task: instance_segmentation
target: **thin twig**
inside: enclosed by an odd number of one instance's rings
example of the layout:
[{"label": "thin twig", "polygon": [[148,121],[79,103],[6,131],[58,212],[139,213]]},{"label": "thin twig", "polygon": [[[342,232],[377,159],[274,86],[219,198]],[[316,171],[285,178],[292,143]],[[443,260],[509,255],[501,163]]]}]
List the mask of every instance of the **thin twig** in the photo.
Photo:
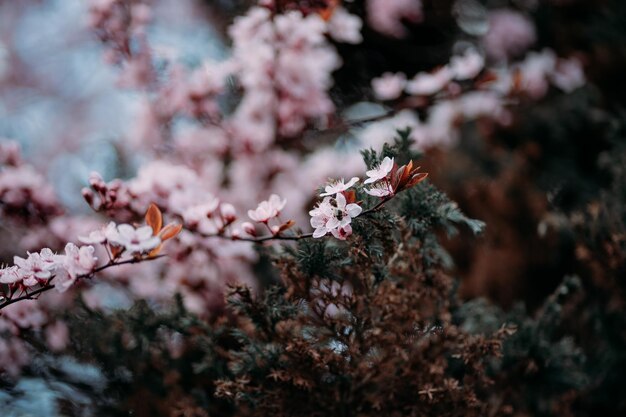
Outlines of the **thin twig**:
[{"label": "thin twig", "polygon": [[[218,238],[233,241],[242,241],[256,243],[261,243],[269,241],[296,241],[312,237],[314,233],[308,233],[292,235],[284,235],[278,234],[259,237],[243,237],[228,235],[221,233],[211,234],[207,234],[197,231],[194,232],[205,238]],[[371,208],[364,211],[354,218],[366,216],[378,211],[383,205],[391,199],[391,197],[382,198],[381,201]]]},{"label": "thin twig", "polygon": [[[141,262],[155,260],[165,256],[164,254],[147,258],[133,258],[118,262],[111,261],[108,263],[96,268],[88,274],[84,274],[76,276],[76,281],[83,279],[90,279],[97,273],[112,267],[127,264],[133,264]],[[35,300],[34,296],[38,296],[43,293],[55,288],[55,285],[51,283],[55,276],[52,276],[47,282],[47,283],[33,291],[22,296],[8,299],[0,304],[0,310],[1,310],[10,305],[23,300]]]}]

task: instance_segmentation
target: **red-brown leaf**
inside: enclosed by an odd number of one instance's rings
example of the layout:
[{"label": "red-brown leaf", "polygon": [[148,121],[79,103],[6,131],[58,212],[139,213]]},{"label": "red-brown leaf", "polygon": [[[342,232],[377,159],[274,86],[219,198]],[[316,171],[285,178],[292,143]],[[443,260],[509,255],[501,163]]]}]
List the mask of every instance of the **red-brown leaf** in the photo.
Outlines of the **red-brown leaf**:
[{"label": "red-brown leaf", "polygon": [[179,234],[182,229],[182,225],[178,224],[170,223],[163,228],[159,234],[160,237],[162,241],[165,241],[174,237]]},{"label": "red-brown leaf", "polygon": [[162,227],[162,214],[160,210],[155,203],[151,203],[146,213],[145,218],[146,223],[153,229],[153,235],[157,235],[160,231]]}]

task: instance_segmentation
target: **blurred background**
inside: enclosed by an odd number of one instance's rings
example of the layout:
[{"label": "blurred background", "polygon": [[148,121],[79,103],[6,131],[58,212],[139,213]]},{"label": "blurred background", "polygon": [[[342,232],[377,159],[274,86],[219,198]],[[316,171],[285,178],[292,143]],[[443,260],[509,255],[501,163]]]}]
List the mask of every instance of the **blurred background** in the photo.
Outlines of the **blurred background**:
[{"label": "blurred background", "polygon": [[[335,156],[320,175],[338,177],[354,165],[345,154],[384,141],[379,138],[398,128],[412,127],[423,167],[434,183],[449,195],[468,216],[487,222],[485,235],[474,239],[468,230],[453,238],[442,236],[451,258],[451,273],[459,279],[459,295],[470,303],[488,300],[494,307],[493,317],[536,318],[544,313],[543,306],[565,280],[575,276],[579,287],[563,305],[564,313],[558,324],[552,323],[546,340],[568,341],[562,352],[548,344],[535,352],[517,352],[545,365],[540,371],[524,370],[520,378],[537,382],[537,392],[525,392],[533,405],[514,415],[624,416],[626,405],[623,388],[626,374],[626,204],[626,82],[626,2],[619,0],[495,0],[349,1],[335,2],[362,20],[361,43],[329,41],[343,63],[333,72],[328,94],[335,106],[323,123],[311,123],[290,141],[279,141],[274,145],[289,164],[316,167],[315,151],[321,148]],[[120,86],[120,69],[106,57],[107,50],[93,29],[93,7],[107,0],[0,0],[0,141],[14,140],[21,145],[23,156],[49,182],[66,216],[90,215],[92,211],[80,194],[93,170],[107,179],[133,179],[147,160],[172,154],[166,143],[133,145],[146,115],[146,100],[157,94]],[[472,46],[486,62],[481,83],[487,83],[489,76],[510,70],[514,78],[537,71],[535,58],[548,49],[560,66],[572,60],[578,64],[563,78],[498,100],[507,117],[490,117],[478,101],[469,102],[467,110],[441,121],[427,110],[436,103],[405,95],[391,100],[381,99],[372,81],[386,73],[416,74],[435,70]],[[192,70],[208,62],[224,62],[233,56],[233,43],[227,29],[253,2],[217,0],[153,0],[145,37],[151,46],[158,77],[167,77],[166,62],[174,62]],[[0,415],[59,416],[58,400],[69,398],[82,413],[89,403],[71,384],[88,385],[97,391],[105,383],[100,372],[68,358],[53,359],[44,355],[35,358],[33,364],[47,370],[52,359],[65,377],[59,379],[33,371],[0,394]],[[25,250],[40,238],[23,241],[22,227],[0,218],[2,261],[10,261],[17,245]],[[580,355],[585,358],[574,376],[551,364]],[[313,186],[293,198],[301,204],[293,215],[305,220]],[[550,395],[559,386],[559,397],[582,392],[565,412]],[[267,266],[252,255],[242,275],[254,277]],[[420,140],[425,126],[446,128],[441,137]],[[284,189],[288,183],[267,173],[269,185],[263,191]],[[235,94],[219,103],[232,108],[242,97]],[[384,120],[355,124],[351,121],[388,114]],[[296,2],[298,7],[318,7],[312,2]],[[233,187],[232,194],[246,193]]]}]

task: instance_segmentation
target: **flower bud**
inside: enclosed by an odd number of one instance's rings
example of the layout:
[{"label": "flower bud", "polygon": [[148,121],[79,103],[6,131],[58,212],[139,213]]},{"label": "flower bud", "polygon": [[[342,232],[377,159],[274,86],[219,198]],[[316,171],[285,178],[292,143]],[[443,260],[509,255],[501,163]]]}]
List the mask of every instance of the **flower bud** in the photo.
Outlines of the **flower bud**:
[{"label": "flower bud", "polygon": [[225,203],[220,206],[220,211],[221,215],[226,223],[229,224],[236,220],[237,216],[236,211],[233,205],[228,203]]},{"label": "flower bud", "polygon": [[244,222],[241,226],[242,230],[249,235],[255,237],[257,236],[256,229],[252,223],[248,222]]},{"label": "flower bud", "polygon": [[94,171],[90,173],[89,178],[89,182],[90,186],[94,188],[97,191],[101,190],[106,188],[106,185],[103,179],[100,174]]}]

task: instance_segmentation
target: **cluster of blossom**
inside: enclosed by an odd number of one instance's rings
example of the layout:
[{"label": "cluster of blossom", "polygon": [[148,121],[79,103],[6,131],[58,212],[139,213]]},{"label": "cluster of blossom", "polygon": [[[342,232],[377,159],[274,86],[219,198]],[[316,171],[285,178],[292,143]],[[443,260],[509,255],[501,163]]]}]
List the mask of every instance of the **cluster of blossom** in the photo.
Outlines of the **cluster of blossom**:
[{"label": "cluster of blossom", "polygon": [[[566,92],[570,92],[584,84],[585,78],[579,61],[574,58],[566,59],[557,58],[552,51],[546,49],[538,53],[534,52],[528,54],[525,60],[503,69],[496,68],[484,70],[484,59],[480,53],[474,49],[468,49],[463,56],[452,56],[450,63],[430,72],[422,72],[409,81],[403,73],[385,73],[382,77],[372,80],[372,86],[376,97],[382,100],[392,100],[397,99],[404,93],[413,96],[433,96],[444,91],[451,96],[458,95],[462,90],[457,82],[475,79],[474,89],[494,92],[504,96],[514,94],[526,94],[535,99],[541,98],[547,91],[550,83]],[[486,71],[486,77],[476,78]]]},{"label": "cluster of blossom", "polygon": [[151,10],[146,0],[92,0],[90,4],[89,23],[101,40],[109,45],[104,58],[111,63],[124,66],[124,77],[120,80],[120,84],[129,87],[139,87],[154,80],[155,74],[152,67],[151,56],[145,37],[145,29],[151,18]]},{"label": "cluster of blossom", "polygon": [[382,100],[403,100],[411,107],[424,108],[426,117],[422,120],[414,113],[408,110],[398,113],[394,118],[373,124],[358,134],[365,146],[381,146],[376,137],[391,135],[396,129],[411,128],[416,147],[422,149],[432,146],[445,146],[455,143],[460,122],[482,118],[488,118],[506,125],[512,119],[506,105],[512,100],[527,97],[535,101],[545,96],[552,85],[568,94],[585,84],[585,76],[580,62],[576,58],[560,59],[550,50],[529,53],[523,61],[515,63],[509,67],[485,69],[483,57],[474,49],[470,49],[462,56],[452,58],[449,64],[437,69],[431,73],[419,73],[409,82],[404,74],[386,74],[372,82],[375,95]]},{"label": "cluster of blossom", "polygon": [[[174,156],[189,166],[195,166],[195,173],[188,175],[190,169],[179,164],[161,161],[141,167],[137,180],[130,181],[126,191],[117,180],[109,184],[110,194],[99,192],[97,181],[91,181],[93,190],[84,195],[93,206],[124,220],[123,207],[132,205],[136,212],[145,207],[145,200],[157,201],[160,207],[178,215],[193,216],[206,201],[197,201],[192,196],[230,193],[216,178],[226,177],[232,191],[230,200],[239,208],[249,206],[256,197],[278,189],[303,190],[302,184],[310,184],[311,188],[326,175],[324,170],[315,169],[315,177],[306,172],[299,176],[299,187],[293,187],[295,169],[300,163],[295,155],[271,148],[277,137],[299,134],[307,123],[331,113],[335,109],[326,93],[332,82],[330,74],[340,63],[338,55],[327,39],[326,34],[340,42],[360,42],[360,20],[340,7],[334,7],[329,15],[323,18],[313,11],[294,8],[283,13],[271,12],[275,2],[263,2],[262,7],[252,7],[247,14],[238,18],[229,31],[233,39],[233,58],[221,63],[208,63],[190,72],[175,63],[167,81],[157,92],[156,99],[145,99],[141,119],[131,137],[135,143],[154,144],[167,135],[167,129],[178,112],[195,118],[202,127],[187,128],[174,134],[172,139]],[[232,74],[243,88],[243,97],[231,115],[221,115],[215,98],[224,92],[225,79]],[[169,178],[164,171],[172,172],[175,178],[196,176],[202,180],[185,179],[186,186],[160,187],[160,179]],[[303,207],[308,196],[293,191],[293,207]],[[220,156],[234,154],[238,157],[225,167]],[[221,229],[210,225],[220,217],[215,216],[199,228]],[[176,202],[177,208],[170,210],[164,199]],[[256,194],[238,192],[242,188],[258,190]],[[281,184],[268,184],[264,178],[273,178]],[[276,165],[266,163],[277,159]],[[332,174],[332,164],[326,173]],[[157,175],[147,175],[148,170]]]},{"label": "cluster of blossom", "polygon": [[[127,182],[116,180],[106,183],[96,175],[92,175],[92,189],[83,190],[93,209],[105,210],[112,218],[123,219],[136,218],[150,201],[154,201],[168,217],[180,219],[185,226],[178,239],[169,247],[170,259],[168,265],[144,265],[133,270],[133,274],[140,274],[142,279],[127,281],[125,290],[133,297],[144,298],[159,302],[166,302],[171,299],[171,292],[181,292],[186,308],[203,316],[224,303],[220,295],[224,285],[230,282],[245,282],[254,287],[254,277],[252,266],[259,256],[250,245],[242,241],[271,238],[260,235],[251,224],[237,222],[240,218],[234,205],[224,201],[229,195],[223,191],[219,198],[211,190],[219,190],[219,175],[210,170],[213,165],[204,166],[200,172],[181,165],[162,160],[157,160],[143,166],[135,178]],[[253,192],[246,195],[238,194],[237,207],[250,207],[249,201],[254,198]],[[264,206],[254,211],[261,215]],[[254,176],[244,175],[252,180]],[[92,300],[97,303],[97,297]]]},{"label": "cluster of blossom", "polygon": [[[18,375],[22,367],[28,363],[30,356],[28,348],[19,336],[24,329],[38,330],[44,329],[43,335],[51,351],[63,351],[69,340],[69,331],[67,325],[61,320],[55,319],[56,311],[67,306],[73,297],[69,290],[77,281],[92,277],[95,273],[123,265],[156,258],[160,251],[163,243],[177,235],[181,230],[181,225],[169,224],[163,227],[161,213],[156,206],[152,205],[146,214],[146,226],[135,227],[128,224],[119,224],[111,223],[92,231],[87,235],[78,239],[88,245],[78,246],[73,243],[66,243],[64,253],[58,254],[47,248],[29,254],[25,258],[14,256],[14,265],[0,269],[0,332],[3,336],[0,340],[0,370],[14,376]],[[57,290],[56,295],[52,294],[39,302],[25,302],[38,298],[40,294],[53,288]],[[97,249],[107,254],[108,262],[98,267]],[[89,289],[82,298],[90,305]]]},{"label": "cluster of blossom", "polygon": [[488,30],[480,41],[486,57],[476,48],[468,48],[463,55],[452,57],[449,63],[430,72],[422,72],[409,79],[404,73],[387,73],[371,81],[375,98],[384,101],[401,101],[401,107],[410,108],[414,107],[427,108],[425,120],[421,120],[414,114],[404,112],[391,120],[384,121],[369,127],[360,137],[365,146],[381,145],[369,139],[385,130],[389,132],[396,128],[412,127],[412,135],[418,149],[434,145],[444,146],[455,142],[458,122],[485,117],[504,124],[510,123],[510,116],[506,105],[512,98],[527,97],[536,101],[545,96],[551,85],[567,93],[584,85],[585,77],[580,61],[575,58],[559,58],[550,50],[528,53],[522,61],[516,61],[536,40],[535,28],[531,20],[521,11],[504,8],[490,11],[488,17]]},{"label": "cluster of blossom", "polygon": [[23,291],[45,285],[54,277],[56,289],[62,292],[68,289],[79,277],[90,275],[96,266],[97,259],[94,255],[94,246],[85,246],[79,247],[72,243],[68,243],[65,248],[65,254],[56,254],[47,247],[38,252],[28,254],[27,258],[14,257],[14,265],[0,270],[0,283],[8,285],[10,294],[15,291]]},{"label": "cluster of blossom", "polygon": [[228,32],[233,40],[233,60],[235,64],[237,77],[245,93],[227,126],[236,140],[246,148],[259,151],[266,148],[275,141],[276,136],[291,137],[301,132],[309,123],[332,113],[334,106],[327,93],[332,84],[331,73],[341,65],[340,58],[325,37],[326,33],[342,42],[360,43],[360,20],[341,9],[336,10],[327,23],[317,14],[304,15],[301,11],[288,11],[284,14],[273,15],[269,8],[252,7],[245,15],[237,18]]},{"label": "cluster of blossom", "polygon": [[[270,221],[273,219],[279,219],[280,214],[286,204],[286,200],[275,194],[272,194],[269,199],[261,202],[255,210],[248,210],[248,217],[255,222],[265,225],[269,230],[272,235],[276,236],[293,225],[293,221],[289,221],[285,223],[279,222],[280,224],[270,225]],[[257,236],[256,228],[250,223],[246,222],[242,224],[242,230],[252,236]]]},{"label": "cluster of blossom", "polygon": [[54,288],[63,293],[74,284],[78,279],[87,277],[95,272],[98,258],[94,255],[95,249],[92,245],[96,244],[103,245],[110,256],[110,263],[118,261],[120,256],[127,255],[137,259],[143,256],[155,256],[158,252],[163,241],[175,236],[180,230],[180,226],[168,225],[161,229],[160,220],[151,225],[142,226],[137,228],[129,224],[123,224],[117,225],[112,222],[102,229],[93,231],[88,236],[78,238],[88,245],[78,246],[71,242],[66,244],[64,254],[56,254],[50,248],[45,248],[38,252],[29,253],[26,258],[14,256],[14,265],[0,269],[0,283],[7,285],[8,291],[3,297],[9,300],[17,294],[27,294],[31,290],[44,287],[54,279]]},{"label": "cluster of blossom", "polygon": [[[297,135],[310,123],[321,120],[334,111],[334,105],[326,93],[332,84],[331,73],[340,66],[340,58],[327,39],[327,34],[340,42],[357,43],[361,41],[361,20],[341,7],[334,8],[327,21],[317,13],[304,14],[302,10],[289,10],[284,13],[272,13],[273,2],[250,8],[246,14],[237,18],[228,31],[233,41],[231,58],[220,63],[208,62],[191,71],[176,63],[171,63],[166,84],[155,83],[152,58],[143,29],[150,15],[150,8],[142,1],[131,2],[131,8],[121,0],[93,0],[91,24],[95,31],[123,65],[122,78],[124,86],[155,89],[156,93],[144,101],[142,130],[135,135],[153,141],[165,134],[157,126],[168,126],[177,114],[191,116],[203,125],[212,124],[230,139],[231,145],[239,150],[259,152],[268,148],[277,137],[291,137]],[[233,75],[243,90],[243,96],[232,114],[224,114],[216,99],[225,92],[226,79]],[[130,51],[130,45],[137,45],[137,51]]]},{"label": "cluster of blossom", "polygon": [[0,215],[27,223],[40,223],[61,213],[61,209],[56,198],[53,188],[49,185],[43,176],[35,170],[33,166],[23,163],[19,146],[13,141],[4,141],[0,138],[0,177]]},{"label": "cluster of blossom", "polygon": [[[356,193],[349,189],[361,180],[357,177],[353,177],[347,182],[342,179],[328,184],[319,196],[325,198],[313,209],[308,213],[311,217],[310,223],[314,230],[312,237],[319,238],[329,233],[338,239],[344,240],[353,233],[351,225],[352,219],[362,214],[363,210],[356,200]],[[414,186],[426,178],[428,174],[419,172],[419,167],[414,168],[412,161],[400,167],[395,163],[393,158],[385,157],[378,166],[366,172],[367,178],[363,184],[370,184],[370,188],[364,189],[365,193],[381,199],[377,207],[400,192]]]},{"label": "cluster of blossom", "polygon": [[454,81],[463,81],[471,79],[475,77],[483,70],[484,64],[484,60],[481,54],[474,49],[468,49],[462,56],[453,56],[448,64],[431,72],[420,72],[411,80],[407,81],[405,73],[385,73],[381,78],[375,78],[372,82],[372,86],[376,97],[382,100],[390,100],[397,99],[405,92],[410,95],[429,96],[436,94],[448,86]]}]

